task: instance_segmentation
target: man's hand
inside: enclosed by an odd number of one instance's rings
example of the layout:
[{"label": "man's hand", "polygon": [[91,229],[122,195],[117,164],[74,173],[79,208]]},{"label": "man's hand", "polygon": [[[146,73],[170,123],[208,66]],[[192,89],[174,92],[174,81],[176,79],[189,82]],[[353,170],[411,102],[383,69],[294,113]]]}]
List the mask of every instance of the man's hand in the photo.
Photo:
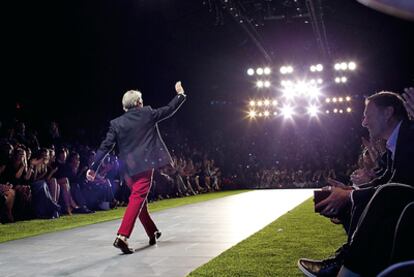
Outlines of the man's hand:
[{"label": "man's hand", "polygon": [[86,176],[87,180],[92,182],[92,180],[93,182],[96,176],[96,172],[94,170],[90,169],[88,171],[87,169]]},{"label": "man's hand", "polygon": [[175,91],[176,89],[177,94],[184,94],[184,90],[181,84],[181,81],[177,81],[179,82],[176,82],[175,87]]},{"label": "man's hand", "polygon": [[402,95],[405,101],[404,102],[405,107],[411,119],[414,120],[414,87],[411,87],[404,89],[404,93]]},{"label": "man's hand", "polygon": [[325,199],[320,202],[316,205],[315,206],[315,210],[323,210],[319,213],[322,215],[330,218],[338,216],[342,211],[350,202],[350,198],[351,190],[333,186],[331,190],[332,191],[330,195]]},{"label": "man's hand", "polygon": [[334,187],[341,188],[347,190],[347,189],[351,189],[350,187],[346,185],[341,182],[331,178],[327,178],[329,179],[327,180],[330,185]]}]

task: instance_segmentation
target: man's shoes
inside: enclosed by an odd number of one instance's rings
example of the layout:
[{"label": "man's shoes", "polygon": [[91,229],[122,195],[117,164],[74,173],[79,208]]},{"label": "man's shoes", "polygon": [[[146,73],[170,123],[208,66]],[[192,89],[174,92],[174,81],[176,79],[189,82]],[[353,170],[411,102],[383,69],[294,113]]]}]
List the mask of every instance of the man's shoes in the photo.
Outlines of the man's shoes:
[{"label": "man's shoes", "polygon": [[125,254],[132,254],[134,252],[133,249],[129,248],[128,244],[126,240],[127,239],[122,239],[122,238],[118,236],[115,240],[113,244],[114,247],[118,248]]},{"label": "man's shoes", "polygon": [[298,260],[298,267],[306,276],[311,277],[333,277],[337,275],[342,265],[342,260],[337,258],[332,258],[324,260],[315,260],[303,258]]},{"label": "man's shoes", "polygon": [[154,236],[150,237],[149,241],[149,245],[154,245],[156,244],[156,240],[159,239],[162,233],[161,232],[157,230],[157,231],[154,232]]}]

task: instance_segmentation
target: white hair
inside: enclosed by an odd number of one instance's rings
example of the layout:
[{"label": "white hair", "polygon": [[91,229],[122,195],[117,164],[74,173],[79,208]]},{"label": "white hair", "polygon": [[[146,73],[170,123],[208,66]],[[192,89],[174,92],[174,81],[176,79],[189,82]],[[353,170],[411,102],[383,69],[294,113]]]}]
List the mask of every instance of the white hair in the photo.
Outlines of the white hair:
[{"label": "white hair", "polygon": [[122,102],[123,107],[124,111],[127,111],[132,108],[143,105],[142,94],[140,91],[134,90],[129,90],[123,95]]}]

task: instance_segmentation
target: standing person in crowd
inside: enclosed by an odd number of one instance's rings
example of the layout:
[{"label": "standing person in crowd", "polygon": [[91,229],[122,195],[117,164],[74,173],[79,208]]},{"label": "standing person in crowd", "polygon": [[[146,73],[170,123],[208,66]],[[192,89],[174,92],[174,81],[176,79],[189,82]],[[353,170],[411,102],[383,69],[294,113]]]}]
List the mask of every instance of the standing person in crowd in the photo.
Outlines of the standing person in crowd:
[{"label": "standing person in crowd", "polygon": [[137,216],[143,225],[148,236],[150,245],[154,245],[161,234],[149,214],[147,208],[147,196],[151,186],[154,169],[173,163],[167,148],[160,135],[158,128],[158,122],[173,115],[183,103],[186,98],[181,82],[176,82],[175,87],[177,94],[168,105],[157,109],[153,109],[148,106],[143,107],[143,101],[141,92],[134,90],[127,91],[123,97],[122,102],[125,113],[121,116],[111,121],[110,126],[105,139],[100,146],[91,169],[87,171],[87,177],[89,181],[93,181],[100,165],[104,158],[113,148],[117,143],[120,154],[120,159],[124,162],[125,166],[124,171],[127,184],[131,189],[131,193],[128,205],[113,245],[121,250],[124,254],[129,254],[133,253],[129,247],[127,241],[133,230]]}]

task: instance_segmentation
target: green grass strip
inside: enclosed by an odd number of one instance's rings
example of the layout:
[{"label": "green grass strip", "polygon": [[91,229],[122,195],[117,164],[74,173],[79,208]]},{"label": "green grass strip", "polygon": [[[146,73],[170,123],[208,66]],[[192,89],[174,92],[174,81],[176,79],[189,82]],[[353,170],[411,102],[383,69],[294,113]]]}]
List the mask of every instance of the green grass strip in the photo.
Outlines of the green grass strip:
[{"label": "green grass strip", "polygon": [[[2,242],[29,237],[46,233],[70,229],[78,227],[121,218],[125,212],[125,207],[120,207],[116,209],[107,211],[100,211],[93,214],[78,214],[71,216],[64,216],[57,219],[49,220],[37,219],[26,221],[22,221],[9,224],[0,225],[0,242]],[[232,191],[225,191],[201,194],[194,196],[179,198],[167,199],[153,202],[148,205],[150,212],[154,212],[190,204],[201,202],[245,192],[248,190],[234,190]]]},{"label": "green grass strip", "polygon": [[257,277],[262,276],[304,276],[297,267],[296,263],[298,259],[304,257],[318,259],[326,258],[334,253],[334,252],[346,239],[342,226],[333,224],[327,219],[313,212],[313,200],[309,199],[294,209],[253,235],[223,253],[188,275],[192,277],[207,276],[233,277],[242,276],[244,277],[251,276]]}]

